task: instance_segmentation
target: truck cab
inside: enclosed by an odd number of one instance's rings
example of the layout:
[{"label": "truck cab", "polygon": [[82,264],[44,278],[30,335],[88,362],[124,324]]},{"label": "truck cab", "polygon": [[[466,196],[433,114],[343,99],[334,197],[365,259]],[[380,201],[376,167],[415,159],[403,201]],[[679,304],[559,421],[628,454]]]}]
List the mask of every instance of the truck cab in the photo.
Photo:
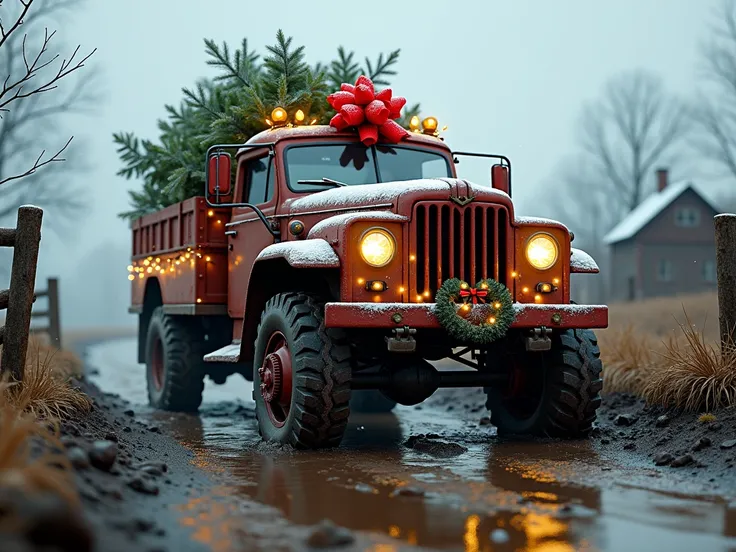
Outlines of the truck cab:
[{"label": "truck cab", "polygon": [[[205,194],[133,222],[132,310],[140,315],[139,361],[146,362],[151,403],[167,410],[193,410],[199,406],[205,375],[218,382],[237,372],[253,382],[259,428],[265,439],[308,449],[339,444],[350,410],[385,412],[399,404],[418,404],[442,387],[484,387],[493,422],[501,433],[582,437],[590,432],[600,400],[602,366],[593,329],[607,327],[607,308],[602,305],[576,305],[571,302],[570,274],[599,272],[590,256],[572,247],[573,235],[562,222],[517,216],[511,197],[511,163],[503,156],[452,152],[438,133],[432,117],[399,143],[364,145],[354,133],[317,125],[285,126],[264,131],[243,144],[212,146],[207,154]],[[458,177],[455,167],[464,154],[489,158],[490,184],[478,185]],[[469,370],[441,370],[445,359],[463,363]]]}]

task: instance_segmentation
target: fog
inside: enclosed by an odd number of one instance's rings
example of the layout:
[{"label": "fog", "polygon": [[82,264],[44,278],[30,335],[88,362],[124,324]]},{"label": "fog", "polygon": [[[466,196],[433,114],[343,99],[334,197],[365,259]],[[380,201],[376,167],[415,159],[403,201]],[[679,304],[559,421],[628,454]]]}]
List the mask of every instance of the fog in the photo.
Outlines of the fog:
[{"label": "fog", "polygon": [[[338,3],[330,1],[296,2],[136,0],[121,2],[90,0],[86,9],[58,32],[67,43],[80,43],[84,49],[99,48],[94,58],[102,73],[104,103],[93,116],[76,116],[69,121],[69,132],[89,140],[89,148],[70,150],[69,155],[85,155],[92,170],[81,177],[91,202],[73,231],[60,236],[44,231],[38,281],[49,276],[60,276],[62,320],[65,327],[134,324],[136,319],[126,312],[130,293],[126,268],[130,246],[129,226],[116,215],[127,208],[127,190],[135,184],[114,175],[120,167],[111,136],[114,131],[134,131],[139,137],[156,138],[158,118],[163,116],[165,103],[179,104],[182,87],[192,85],[197,78],[208,75],[203,46],[203,37],[236,45],[246,35],[250,46],[259,50],[273,42],[278,27],[306,47],[309,61],[330,60],[339,44],[371,58],[380,51],[401,48],[401,59],[391,87],[450,127],[444,137],[453,149],[503,153],[512,159],[516,210],[526,215],[543,214],[546,195],[554,192],[554,169],[575,147],[575,124],[582,102],[598,97],[605,80],[622,71],[638,67],[659,72],[669,90],[686,97],[694,92],[698,40],[702,39],[710,11],[717,0],[621,0],[617,2],[512,0],[393,2]],[[487,172],[474,166],[469,178],[486,183]]]}]

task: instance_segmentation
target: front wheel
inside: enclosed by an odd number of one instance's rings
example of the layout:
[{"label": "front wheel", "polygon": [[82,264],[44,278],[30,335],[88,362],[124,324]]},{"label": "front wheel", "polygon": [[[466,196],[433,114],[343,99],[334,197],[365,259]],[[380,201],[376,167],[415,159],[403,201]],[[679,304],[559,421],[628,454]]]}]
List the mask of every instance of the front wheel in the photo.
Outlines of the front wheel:
[{"label": "front wheel", "polygon": [[295,292],[277,294],[268,301],[262,314],[255,344],[253,391],[260,434],[264,440],[291,445],[297,448],[320,448],[337,446],[341,441],[347,425],[351,395],[350,380],[351,373],[350,350],[342,331],[324,328],[323,302],[313,295]]},{"label": "front wheel", "polygon": [[544,353],[528,353],[520,347],[510,347],[503,351],[489,350],[488,366],[510,374],[508,386],[486,389],[487,397],[486,407],[491,411],[491,423],[497,427],[499,434],[524,434],[565,438],[581,438],[590,435],[601,401],[600,392],[602,388],[600,352],[594,332],[590,330],[567,330],[552,336],[552,349]]}]

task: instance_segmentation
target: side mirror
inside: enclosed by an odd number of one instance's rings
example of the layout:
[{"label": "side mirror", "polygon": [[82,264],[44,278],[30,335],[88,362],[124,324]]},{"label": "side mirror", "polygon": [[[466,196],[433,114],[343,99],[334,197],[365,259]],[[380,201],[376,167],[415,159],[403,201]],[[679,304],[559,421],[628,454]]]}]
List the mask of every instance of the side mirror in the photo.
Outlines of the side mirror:
[{"label": "side mirror", "polygon": [[503,192],[509,195],[509,173],[508,166],[500,164],[494,164],[491,169],[491,184],[493,188]]},{"label": "side mirror", "polygon": [[214,196],[214,202],[219,203],[222,196],[228,197],[231,193],[231,180],[232,160],[228,153],[218,152],[211,155],[208,161],[207,182],[208,196]]}]

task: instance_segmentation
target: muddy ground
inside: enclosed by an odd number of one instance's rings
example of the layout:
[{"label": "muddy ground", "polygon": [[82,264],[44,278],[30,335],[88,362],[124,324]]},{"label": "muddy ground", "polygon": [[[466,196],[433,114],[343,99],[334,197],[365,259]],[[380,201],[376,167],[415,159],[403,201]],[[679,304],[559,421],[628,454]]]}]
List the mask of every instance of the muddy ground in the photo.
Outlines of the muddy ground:
[{"label": "muddy ground", "polygon": [[[423,548],[446,550],[736,550],[736,414],[732,411],[716,413],[717,421],[701,423],[694,414],[663,413],[627,396],[606,397],[593,438],[583,442],[500,440],[487,422],[481,390],[443,390],[418,407],[401,407],[388,416],[354,415],[342,446],[334,451],[296,452],[262,443],[257,436],[249,385],[240,378],[221,386],[207,385],[203,406],[198,416],[153,412],[146,406],[143,368],[134,363],[134,341],[124,340],[90,347],[87,379],[113,395],[105,394],[85,383],[97,406],[89,419],[64,425],[69,454],[80,465],[77,474],[87,517],[93,526],[98,550],[214,550],[306,550],[330,544],[338,549],[387,551]],[[343,529],[319,523],[327,518]]]}]

